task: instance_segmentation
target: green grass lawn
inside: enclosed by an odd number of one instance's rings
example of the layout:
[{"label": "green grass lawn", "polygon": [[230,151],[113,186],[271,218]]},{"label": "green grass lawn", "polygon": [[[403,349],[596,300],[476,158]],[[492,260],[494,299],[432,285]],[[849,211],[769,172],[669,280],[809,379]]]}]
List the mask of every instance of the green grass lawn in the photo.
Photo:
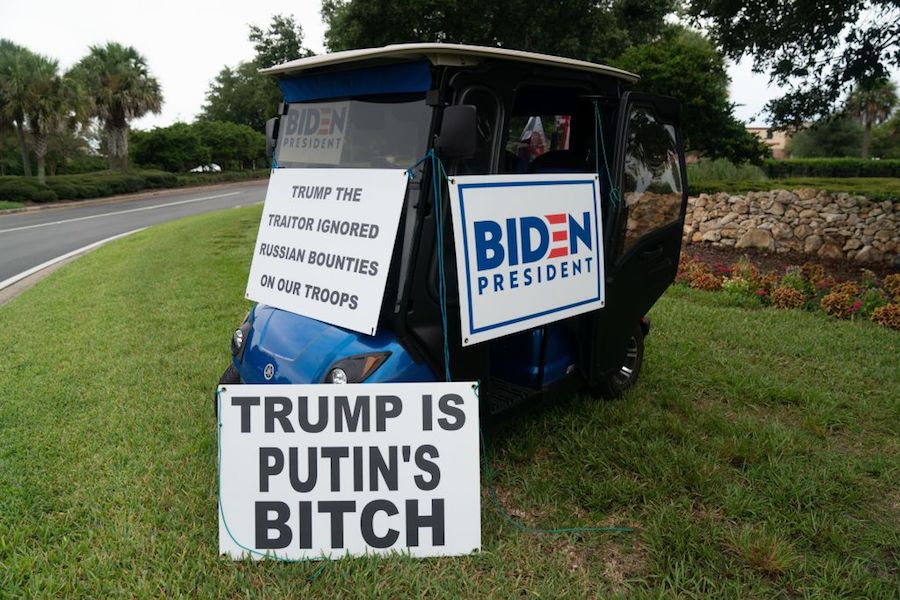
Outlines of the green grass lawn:
[{"label": "green grass lawn", "polygon": [[624,400],[606,403],[578,396],[513,414],[486,431],[499,497],[514,517],[537,527],[623,525],[639,528],[634,534],[531,535],[516,531],[483,500],[483,553],[471,557],[419,560],[405,558],[344,560],[329,565],[314,582],[306,582],[316,564],[236,563],[217,557],[216,441],[210,393],[227,362],[229,336],[248,307],[243,294],[260,206],[200,216],[149,229],[102,248],[66,266],[0,310],[0,597],[424,597],[757,597],[843,597],[896,598],[900,568],[900,335],[868,323],[839,322],[799,311],[751,310],[725,306],[716,295],[674,288],[655,306],[641,382]]},{"label": "green grass lawn", "polygon": [[22,202],[8,201],[4,200],[0,200],[0,210],[18,208],[24,205]]}]

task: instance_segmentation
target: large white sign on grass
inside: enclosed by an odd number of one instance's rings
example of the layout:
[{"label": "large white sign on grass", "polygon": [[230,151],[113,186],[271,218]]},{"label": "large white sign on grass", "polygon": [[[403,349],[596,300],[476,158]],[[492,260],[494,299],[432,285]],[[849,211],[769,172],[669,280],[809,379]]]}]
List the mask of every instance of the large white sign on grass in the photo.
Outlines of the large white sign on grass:
[{"label": "large white sign on grass", "polygon": [[404,170],[386,169],[290,169],[275,169],[271,175],[251,266],[246,295],[249,299],[369,335],[375,334],[408,178]]},{"label": "large white sign on grass", "polygon": [[454,225],[462,338],[463,346],[473,344],[601,308],[605,300],[603,245],[598,178],[593,174],[543,174],[530,175],[458,176],[450,181],[450,199]]},{"label": "large white sign on grass", "polygon": [[275,557],[289,559],[312,559],[372,553],[406,552],[417,557],[467,554],[480,549],[480,492],[478,400],[473,382],[439,383],[386,384],[246,385],[225,386],[219,390],[219,551],[235,559]]}]

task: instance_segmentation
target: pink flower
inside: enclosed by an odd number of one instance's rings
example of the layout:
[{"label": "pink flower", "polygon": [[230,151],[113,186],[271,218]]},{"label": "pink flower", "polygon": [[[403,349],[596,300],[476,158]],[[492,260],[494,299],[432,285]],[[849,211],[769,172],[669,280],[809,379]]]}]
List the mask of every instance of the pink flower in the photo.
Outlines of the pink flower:
[{"label": "pink flower", "polygon": [[856,300],[852,306],[851,308],[851,312],[854,313],[861,309],[861,308],[863,304],[861,300]]},{"label": "pink flower", "polygon": [[757,296],[762,297],[766,296],[767,294],[766,290],[762,288],[756,290],[756,294]]}]

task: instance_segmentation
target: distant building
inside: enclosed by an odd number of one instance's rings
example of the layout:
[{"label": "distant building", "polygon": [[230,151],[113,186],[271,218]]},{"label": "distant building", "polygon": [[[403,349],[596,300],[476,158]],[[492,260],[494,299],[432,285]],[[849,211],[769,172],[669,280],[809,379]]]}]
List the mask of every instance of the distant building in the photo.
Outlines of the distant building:
[{"label": "distant building", "polygon": [[765,143],[771,148],[773,158],[778,159],[788,158],[787,145],[791,137],[786,131],[773,129],[765,127],[754,127],[748,126],[746,130],[753,134]]}]

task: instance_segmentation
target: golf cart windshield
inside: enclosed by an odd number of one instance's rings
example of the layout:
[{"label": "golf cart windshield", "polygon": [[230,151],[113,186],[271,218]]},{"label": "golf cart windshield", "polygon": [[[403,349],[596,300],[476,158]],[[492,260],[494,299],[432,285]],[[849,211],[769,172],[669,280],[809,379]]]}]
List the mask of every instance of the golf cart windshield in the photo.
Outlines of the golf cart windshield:
[{"label": "golf cart windshield", "polygon": [[408,168],[426,153],[431,110],[425,103],[424,95],[417,95],[372,98],[289,104],[287,113],[281,120],[276,157],[278,165],[282,167]]}]

